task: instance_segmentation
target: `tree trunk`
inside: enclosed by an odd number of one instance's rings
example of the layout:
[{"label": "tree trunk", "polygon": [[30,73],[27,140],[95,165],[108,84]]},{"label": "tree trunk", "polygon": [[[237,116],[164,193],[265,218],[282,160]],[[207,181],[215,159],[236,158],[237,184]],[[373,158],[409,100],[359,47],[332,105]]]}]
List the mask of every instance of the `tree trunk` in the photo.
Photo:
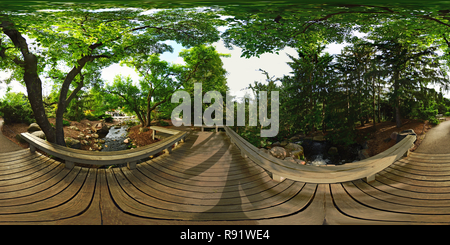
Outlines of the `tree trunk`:
[{"label": "tree trunk", "polygon": [[381,81],[379,77],[378,79],[379,83],[378,84],[378,123],[381,123],[381,102],[380,98],[381,90],[381,84],[380,80]]},{"label": "tree trunk", "polygon": [[27,89],[28,98],[37,123],[45,134],[48,141],[51,142],[55,142],[55,131],[48,120],[42,98],[42,83],[38,75],[37,57],[29,51],[27,43],[25,39],[10,21],[1,21],[1,27],[3,27],[3,31],[10,39],[14,43],[15,47],[19,48],[23,58],[23,62],[16,57],[13,60],[16,64],[22,66],[24,70],[24,74],[23,78]]},{"label": "tree trunk", "polygon": [[399,128],[401,127],[402,121],[401,123],[400,106],[400,95],[398,94],[399,90],[399,82],[398,84],[399,77],[399,73],[397,70],[394,74],[394,85],[395,103],[395,113],[396,127]]},{"label": "tree trunk", "polygon": [[372,87],[373,103],[373,127],[375,131],[376,129],[376,88],[375,83],[376,79],[374,77],[373,79]]}]

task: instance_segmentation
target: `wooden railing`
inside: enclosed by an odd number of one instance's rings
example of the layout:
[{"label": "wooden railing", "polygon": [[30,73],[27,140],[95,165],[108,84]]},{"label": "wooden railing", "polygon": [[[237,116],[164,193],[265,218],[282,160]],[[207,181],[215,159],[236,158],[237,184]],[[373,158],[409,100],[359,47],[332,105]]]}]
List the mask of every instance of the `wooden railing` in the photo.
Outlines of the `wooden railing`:
[{"label": "wooden railing", "polygon": [[409,135],[398,143],[387,150],[375,156],[362,160],[358,162],[348,163],[341,165],[325,167],[296,164],[292,162],[281,160],[259,150],[259,149],[248,142],[227,126],[224,126],[226,132],[231,141],[239,148],[243,157],[247,157],[270,173],[274,180],[281,181],[285,178],[297,181],[309,183],[328,183],[340,183],[359,179],[363,179],[367,182],[375,180],[375,175],[402,157],[407,155],[412,147],[416,139],[415,135]]},{"label": "wooden railing", "polygon": [[22,133],[22,138],[30,144],[30,150],[33,154],[37,148],[49,154],[64,160],[66,168],[73,168],[75,163],[80,163],[105,166],[106,165],[122,164],[127,163],[128,169],[135,169],[137,161],[158,153],[164,151],[171,154],[172,146],[178,144],[179,141],[184,142],[187,132],[183,132],[171,129],[164,129],[160,127],[149,127],[152,129],[159,131],[163,131],[173,135],[161,141],[142,147],[127,150],[103,152],[97,152],[87,151],[65,147],[48,142],[28,133]]}]

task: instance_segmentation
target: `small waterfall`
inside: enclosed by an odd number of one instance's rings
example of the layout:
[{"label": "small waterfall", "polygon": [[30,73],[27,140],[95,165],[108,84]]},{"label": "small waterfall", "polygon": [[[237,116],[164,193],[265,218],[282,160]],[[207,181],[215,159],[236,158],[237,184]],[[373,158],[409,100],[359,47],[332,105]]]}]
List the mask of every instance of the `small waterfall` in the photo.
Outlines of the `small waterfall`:
[{"label": "small waterfall", "polygon": [[324,159],[322,154],[320,154],[316,156],[313,160],[310,160],[306,163],[309,165],[317,166],[326,165],[332,161],[329,159]]},{"label": "small waterfall", "polygon": [[127,144],[123,143],[124,141],[127,137],[127,126],[121,126],[120,128],[116,128],[115,126],[111,127],[108,133],[103,139],[106,142],[102,144],[102,150],[100,151],[113,151],[126,150],[127,148]]}]

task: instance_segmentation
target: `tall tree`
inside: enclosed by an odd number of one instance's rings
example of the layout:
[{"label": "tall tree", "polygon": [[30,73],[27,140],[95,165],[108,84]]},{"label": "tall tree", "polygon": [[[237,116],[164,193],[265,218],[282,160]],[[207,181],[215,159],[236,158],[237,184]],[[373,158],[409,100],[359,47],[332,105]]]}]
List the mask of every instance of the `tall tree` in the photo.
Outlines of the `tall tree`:
[{"label": "tall tree", "polygon": [[[162,52],[171,49],[166,45],[159,42],[166,40],[175,40],[187,47],[207,42],[217,41],[219,37],[215,26],[222,23],[212,11],[195,9],[180,9],[146,12],[142,9],[109,9],[93,10],[75,6],[73,9],[60,11],[43,11],[24,14],[20,13],[0,14],[0,26],[1,30],[0,43],[0,51],[1,63],[14,68],[14,77],[21,77],[26,86],[30,102],[37,122],[47,136],[48,141],[65,146],[62,120],[66,107],[84,85],[85,81],[82,71],[88,66],[92,66],[98,69],[119,61],[124,57],[137,52],[150,54]],[[46,115],[42,97],[42,82],[40,76],[46,72],[46,67],[53,69],[62,64],[69,68],[62,80],[56,114],[56,124],[54,129],[49,123]],[[76,87],[70,92],[71,84]],[[32,46],[31,42],[35,42],[37,46]]]},{"label": "tall tree", "polygon": [[122,77],[116,77],[113,84],[106,87],[105,91],[108,93],[114,94],[123,98],[128,106],[135,112],[140,122],[142,127],[150,126],[151,120],[151,112],[161,104],[167,102],[175,91],[182,87],[184,81],[180,81],[184,67],[176,64],[170,64],[165,61],[159,59],[159,54],[154,54],[149,56],[145,56],[146,59],[141,58],[134,58],[125,62],[129,67],[135,67],[141,78],[139,82],[140,86],[138,87],[132,84],[130,78],[123,79]]}]

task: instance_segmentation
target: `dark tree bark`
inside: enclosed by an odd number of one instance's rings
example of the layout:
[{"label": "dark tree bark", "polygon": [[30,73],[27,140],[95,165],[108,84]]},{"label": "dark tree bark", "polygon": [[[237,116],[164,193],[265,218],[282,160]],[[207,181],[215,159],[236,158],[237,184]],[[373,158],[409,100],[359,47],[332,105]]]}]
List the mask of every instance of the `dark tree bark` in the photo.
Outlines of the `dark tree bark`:
[{"label": "dark tree bark", "polygon": [[[49,142],[56,143],[56,132],[49,122],[46,114],[42,97],[42,83],[38,75],[37,57],[29,51],[28,45],[25,39],[21,34],[14,26],[14,24],[8,21],[2,21],[1,26],[4,34],[8,36],[15,46],[15,47],[19,49],[22,55],[23,61],[17,57],[13,57],[13,61],[24,69],[24,74],[23,78],[26,86],[29,101],[37,123],[45,134]],[[3,55],[2,58],[6,58]]]}]

